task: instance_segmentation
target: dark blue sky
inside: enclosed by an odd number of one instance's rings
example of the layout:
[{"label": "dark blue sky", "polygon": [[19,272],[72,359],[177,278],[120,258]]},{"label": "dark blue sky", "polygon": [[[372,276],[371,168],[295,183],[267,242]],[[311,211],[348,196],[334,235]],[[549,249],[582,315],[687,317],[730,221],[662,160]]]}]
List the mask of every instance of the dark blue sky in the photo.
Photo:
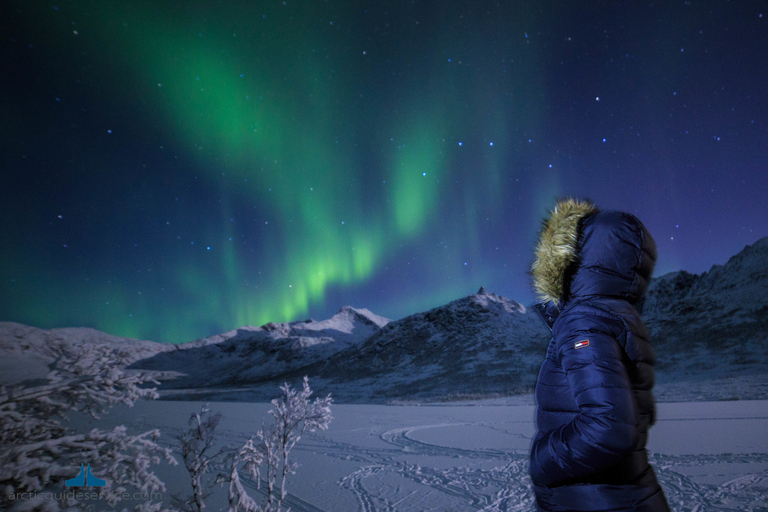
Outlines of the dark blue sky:
[{"label": "dark blue sky", "polygon": [[394,319],[473,293],[480,287],[529,305],[533,300],[527,273],[540,220],[558,196],[588,197],[602,208],[633,212],[648,226],[660,249],[656,276],[673,270],[706,271],[768,233],[768,181],[767,10],[758,2],[590,2],[587,7],[575,2],[328,2],[4,2],[0,10],[3,93],[0,97],[1,221],[0,318],[42,327],[91,326],[111,333],[171,342],[185,341],[249,324],[331,316],[342,304],[365,308]]}]

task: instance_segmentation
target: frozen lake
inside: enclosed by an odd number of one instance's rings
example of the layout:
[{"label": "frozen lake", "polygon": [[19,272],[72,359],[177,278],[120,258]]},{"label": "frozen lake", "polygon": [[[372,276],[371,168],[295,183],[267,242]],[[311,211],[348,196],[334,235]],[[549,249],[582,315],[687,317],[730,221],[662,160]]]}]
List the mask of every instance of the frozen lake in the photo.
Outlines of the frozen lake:
[{"label": "frozen lake", "polygon": [[[332,405],[333,419],[329,430],[305,435],[290,454],[301,466],[289,482],[289,505],[293,511],[533,511],[533,497],[527,468],[528,449],[534,429],[532,405],[495,405],[481,402],[461,405],[398,406],[376,405]],[[768,401],[660,403],[657,425],[651,430],[649,449],[652,462],[674,511],[706,511],[717,510],[768,511]],[[139,402],[133,409],[116,409],[103,420],[106,424],[124,423],[140,431],[158,427],[162,433],[161,443],[179,450],[173,438],[193,412],[199,411],[201,402]],[[271,422],[270,404],[238,403],[211,403],[211,409],[225,416],[217,431],[222,444],[239,446],[265,422]],[[157,472],[168,485],[168,494],[189,494],[189,479],[182,465],[161,467]],[[224,505],[226,491],[217,489],[210,504],[214,510]],[[256,498],[255,482],[248,482],[251,494]]]}]

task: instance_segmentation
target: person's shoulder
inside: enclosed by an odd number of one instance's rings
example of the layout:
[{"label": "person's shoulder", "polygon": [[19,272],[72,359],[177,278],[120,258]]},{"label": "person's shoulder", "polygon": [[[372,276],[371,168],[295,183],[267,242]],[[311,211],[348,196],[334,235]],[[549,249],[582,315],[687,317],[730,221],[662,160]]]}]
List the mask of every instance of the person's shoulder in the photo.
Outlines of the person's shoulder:
[{"label": "person's shoulder", "polygon": [[553,327],[553,335],[563,334],[577,330],[592,330],[618,336],[624,329],[624,324],[619,313],[607,305],[596,301],[582,300],[568,305],[564,308]]},{"label": "person's shoulder", "polygon": [[612,303],[608,301],[597,299],[587,298],[567,303],[563,309],[558,319],[571,319],[581,317],[586,317],[609,318],[618,319],[618,312]]}]

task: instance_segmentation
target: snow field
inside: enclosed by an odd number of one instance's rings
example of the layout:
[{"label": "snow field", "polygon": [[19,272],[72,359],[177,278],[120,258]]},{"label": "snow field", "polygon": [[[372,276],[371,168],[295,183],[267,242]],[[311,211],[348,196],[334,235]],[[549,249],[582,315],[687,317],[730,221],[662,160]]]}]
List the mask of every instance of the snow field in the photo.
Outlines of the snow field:
[{"label": "snow field", "polygon": [[[528,449],[534,430],[534,407],[529,405],[493,405],[479,402],[459,405],[400,406],[332,404],[333,420],[328,430],[304,435],[290,455],[301,465],[289,482],[289,505],[294,512],[397,511],[534,511],[533,498],[528,472]],[[768,401],[715,402],[666,403],[658,405],[658,422],[651,432],[648,452],[673,509],[678,512],[719,510],[768,511]],[[138,432],[158,427],[162,433],[159,443],[178,450],[174,437],[194,412],[200,410],[200,402],[138,402],[132,409],[116,408],[100,421],[103,426],[124,423]],[[239,446],[264,423],[272,420],[267,414],[272,404],[254,403],[211,403],[212,412],[220,411],[224,417],[217,431],[221,445]],[[161,467],[156,471],[169,487],[166,495],[190,493],[189,478],[182,465]],[[226,490],[217,488],[209,503],[214,510],[225,505]],[[256,498],[255,482],[245,482],[249,492]]]}]

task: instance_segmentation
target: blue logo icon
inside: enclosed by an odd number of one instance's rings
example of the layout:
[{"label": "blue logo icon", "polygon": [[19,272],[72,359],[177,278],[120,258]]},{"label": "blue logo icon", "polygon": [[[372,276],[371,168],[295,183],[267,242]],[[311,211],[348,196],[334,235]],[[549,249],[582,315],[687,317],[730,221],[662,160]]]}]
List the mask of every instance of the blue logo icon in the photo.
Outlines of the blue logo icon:
[{"label": "blue logo icon", "polygon": [[106,485],[106,480],[95,477],[91,472],[90,464],[88,464],[85,472],[81,462],[80,473],[75,477],[64,482],[67,487],[80,486],[91,486],[102,487]]}]

